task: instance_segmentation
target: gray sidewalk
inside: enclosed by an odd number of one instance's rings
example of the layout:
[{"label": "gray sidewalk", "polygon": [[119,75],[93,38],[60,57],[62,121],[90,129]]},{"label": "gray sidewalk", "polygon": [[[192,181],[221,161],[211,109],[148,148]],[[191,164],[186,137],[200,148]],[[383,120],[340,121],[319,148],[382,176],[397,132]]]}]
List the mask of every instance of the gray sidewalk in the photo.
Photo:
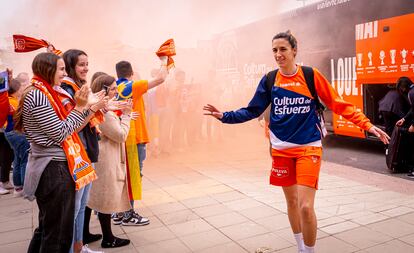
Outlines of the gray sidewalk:
[{"label": "gray sidewalk", "polygon": [[[151,224],[143,227],[131,227],[113,226],[113,231],[121,237],[128,237],[132,242],[129,246],[117,249],[105,250],[105,252],[139,252],[143,253],[162,252],[233,253],[253,252],[260,247],[272,248],[270,252],[297,253],[294,239],[289,226],[282,189],[268,185],[268,177],[270,165],[266,141],[254,139],[248,142],[248,148],[239,147],[235,148],[231,143],[196,149],[172,156],[164,160],[149,158],[145,164],[143,200],[135,205],[140,214],[150,217]],[[320,189],[316,196],[316,208],[318,220],[318,237],[316,253],[346,253],[350,252],[397,253],[414,252],[414,182],[369,172],[324,161],[319,185]],[[32,231],[37,222],[37,204],[10,195],[0,196],[0,252],[26,253]],[[95,215],[91,219],[91,232],[100,232],[99,224]],[[93,249],[100,249],[100,242],[89,245]]]}]

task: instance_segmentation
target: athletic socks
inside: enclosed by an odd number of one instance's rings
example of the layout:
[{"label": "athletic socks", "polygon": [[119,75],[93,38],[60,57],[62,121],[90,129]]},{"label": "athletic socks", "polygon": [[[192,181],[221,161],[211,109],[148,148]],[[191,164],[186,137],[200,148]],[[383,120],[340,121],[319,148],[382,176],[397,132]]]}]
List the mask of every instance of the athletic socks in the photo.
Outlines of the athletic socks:
[{"label": "athletic socks", "polygon": [[297,245],[299,252],[305,252],[305,247],[303,239],[303,234],[301,233],[296,233],[298,234],[294,234],[295,239],[297,243]]},{"label": "athletic socks", "polygon": [[314,250],[314,246],[310,247],[305,245],[304,247],[305,247],[304,253],[314,253],[315,251]]}]

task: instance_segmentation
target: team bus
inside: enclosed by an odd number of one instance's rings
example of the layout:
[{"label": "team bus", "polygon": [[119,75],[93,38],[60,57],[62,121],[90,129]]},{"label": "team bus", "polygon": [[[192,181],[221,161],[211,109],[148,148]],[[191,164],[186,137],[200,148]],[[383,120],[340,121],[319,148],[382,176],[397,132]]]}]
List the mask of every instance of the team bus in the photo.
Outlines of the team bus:
[{"label": "team bus", "polygon": [[[212,49],[215,69],[228,79],[228,83],[241,89],[251,90],[252,95],[260,79],[269,71],[276,67],[271,48],[271,40],[276,33],[289,30],[298,40],[298,63],[318,68],[329,80],[340,96],[353,104],[367,115],[374,124],[383,125],[383,121],[378,111],[378,103],[400,76],[408,76],[414,81],[414,0],[327,0],[259,21],[216,35],[212,41]],[[325,111],[325,116],[328,128],[333,134],[362,138],[372,138],[369,134],[343,118],[329,111]]]}]

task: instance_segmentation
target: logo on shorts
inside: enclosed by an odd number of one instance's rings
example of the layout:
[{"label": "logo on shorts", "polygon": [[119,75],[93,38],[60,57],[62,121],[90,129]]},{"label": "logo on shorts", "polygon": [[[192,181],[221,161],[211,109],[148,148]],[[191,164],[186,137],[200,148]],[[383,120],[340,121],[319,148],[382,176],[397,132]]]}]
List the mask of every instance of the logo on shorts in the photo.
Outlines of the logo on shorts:
[{"label": "logo on shorts", "polygon": [[317,156],[311,156],[311,160],[312,158],[313,163],[317,163],[319,159],[319,157]]},{"label": "logo on shorts", "polygon": [[272,167],[272,168],[271,172],[272,176],[280,178],[288,177],[289,175],[289,171],[287,167],[277,167],[279,168]]}]

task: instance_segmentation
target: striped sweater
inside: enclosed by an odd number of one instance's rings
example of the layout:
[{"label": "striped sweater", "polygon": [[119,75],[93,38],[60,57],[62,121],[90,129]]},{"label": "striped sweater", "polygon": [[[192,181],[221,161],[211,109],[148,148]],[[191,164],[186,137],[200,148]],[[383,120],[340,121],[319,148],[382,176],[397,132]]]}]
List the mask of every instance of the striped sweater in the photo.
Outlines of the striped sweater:
[{"label": "striped sweater", "polygon": [[[46,147],[57,146],[61,147],[61,143],[78,128],[81,126],[84,120],[88,115],[90,111],[89,110],[82,113],[74,110],[69,114],[65,120],[60,120],[56,113],[49,102],[46,95],[41,92],[40,90],[34,89],[27,94],[24,100],[22,118],[23,116],[23,125],[26,136],[29,142],[37,144]],[[66,160],[66,157],[55,157],[56,160]]]}]

